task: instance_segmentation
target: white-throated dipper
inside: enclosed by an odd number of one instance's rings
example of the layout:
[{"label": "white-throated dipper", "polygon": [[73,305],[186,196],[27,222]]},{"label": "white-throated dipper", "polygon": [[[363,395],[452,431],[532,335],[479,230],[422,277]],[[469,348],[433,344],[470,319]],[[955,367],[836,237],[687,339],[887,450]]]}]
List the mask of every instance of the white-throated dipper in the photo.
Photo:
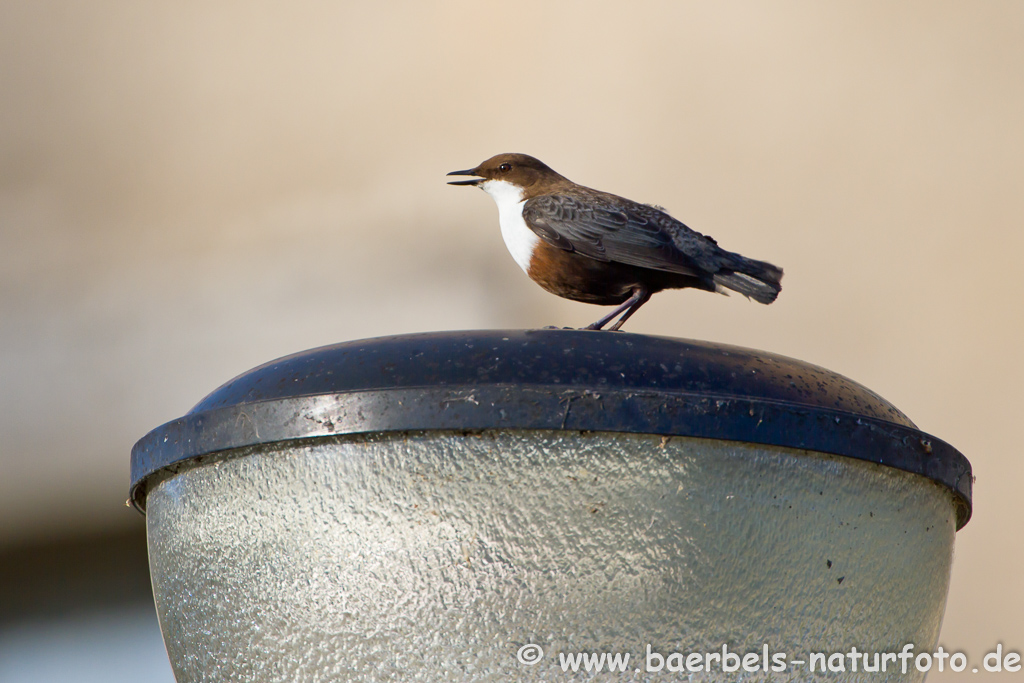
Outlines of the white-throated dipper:
[{"label": "white-throated dipper", "polygon": [[511,153],[494,156],[472,169],[450,172],[449,176],[476,176],[448,184],[478,186],[493,197],[498,207],[501,232],[506,245],[516,262],[531,278],[549,292],[568,299],[600,305],[617,305],[616,309],[585,329],[599,330],[620,315],[609,329],[616,330],[654,294],[664,289],[695,288],[717,293],[729,289],[767,305],[775,300],[781,289],[782,268],[721,249],[714,239],[694,231],[659,208],[575,184],[530,155]]}]

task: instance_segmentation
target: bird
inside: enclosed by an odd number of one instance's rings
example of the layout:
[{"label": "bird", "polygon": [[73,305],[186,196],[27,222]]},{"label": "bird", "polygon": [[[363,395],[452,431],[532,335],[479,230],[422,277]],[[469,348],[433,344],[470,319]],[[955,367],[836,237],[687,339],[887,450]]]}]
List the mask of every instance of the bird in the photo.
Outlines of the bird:
[{"label": "bird", "polygon": [[449,181],[450,185],[479,187],[492,197],[498,206],[500,230],[507,249],[523,271],[546,291],[567,299],[616,308],[583,330],[619,329],[654,294],[662,290],[689,288],[724,293],[729,289],[765,305],[773,302],[781,290],[782,269],[768,262],[754,260],[719,247],[715,239],[691,229],[658,206],[641,203],[572,182],[532,156],[518,153],[504,153],[491,157],[474,168],[449,172],[447,176],[474,176],[470,179]]}]

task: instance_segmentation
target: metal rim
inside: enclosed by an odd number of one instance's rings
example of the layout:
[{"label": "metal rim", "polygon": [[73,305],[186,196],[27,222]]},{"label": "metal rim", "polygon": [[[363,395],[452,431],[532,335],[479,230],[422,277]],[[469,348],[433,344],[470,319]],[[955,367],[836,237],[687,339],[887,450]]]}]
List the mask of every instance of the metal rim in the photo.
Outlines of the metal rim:
[{"label": "metal rim", "polygon": [[[435,333],[365,340],[315,349],[265,364],[225,384],[184,416],[150,432],[132,448],[131,502],[143,512],[148,481],[162,471],[213,453],[260,444],[358,433],[439,430],[530,429],[638,433],[720,439],[815,451],[863,460],[924,476],[953,491],[959,529],[971,518],[971,463],[951,445],[922,431],[884,399],[845,377],[800,361],[736,347],[621,333],[542,330]],[[490,362],[491,372],[474,372],[480,362]],[[475,358],[466,351],[487,349]]]}]

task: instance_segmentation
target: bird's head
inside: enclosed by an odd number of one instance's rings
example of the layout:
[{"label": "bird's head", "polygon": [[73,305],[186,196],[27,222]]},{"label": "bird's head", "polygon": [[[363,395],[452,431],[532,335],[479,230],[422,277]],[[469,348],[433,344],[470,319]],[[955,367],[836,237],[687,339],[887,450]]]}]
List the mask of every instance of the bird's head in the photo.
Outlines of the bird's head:
[{"label": "bird's head", "polygon": [[492,183],[507,183],[520,189],[525,196],[542,194],[544,190],[560,183],[568,181],[536,158],[524,154],[514,153],[498,154],[483,162],[475,168],[448,173],[447,176],[476,176],[468,180],[450,181],[450,185],[478,186],[485,190],[493,188]]}]

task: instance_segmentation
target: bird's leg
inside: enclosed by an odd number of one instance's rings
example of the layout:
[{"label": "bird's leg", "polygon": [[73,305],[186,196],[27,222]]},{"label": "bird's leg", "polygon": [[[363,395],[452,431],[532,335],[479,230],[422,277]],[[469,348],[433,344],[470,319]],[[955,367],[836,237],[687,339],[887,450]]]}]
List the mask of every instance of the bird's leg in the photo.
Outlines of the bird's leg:
[{"label": "bird's leg", "polygon": [[650,298],[650,294],[644,286],[638,285],[633,288],[633,293],[630,298],[607,315],[596,322],[582,329],[591,330],[600,330],[609,322],[621,314],[623,317],[614,324],[609,330],[618,330],[627,319],[642,305]]},{"label": "bird's leg", "polygon": [[635,295],[619,306],[610,313],[594,323],[583,328],[586,330],[600,330],[609,322],[633,304],[635,296]]},{"label": "bird's leg", "polygon": [[644,304],[650,299],[651,295],[645,287],[641,285],[634,288],[634,293],[630,300],[632,303],[614,325],[609,329],[613,331],[619,330],[627,319],[634,313]]}]

